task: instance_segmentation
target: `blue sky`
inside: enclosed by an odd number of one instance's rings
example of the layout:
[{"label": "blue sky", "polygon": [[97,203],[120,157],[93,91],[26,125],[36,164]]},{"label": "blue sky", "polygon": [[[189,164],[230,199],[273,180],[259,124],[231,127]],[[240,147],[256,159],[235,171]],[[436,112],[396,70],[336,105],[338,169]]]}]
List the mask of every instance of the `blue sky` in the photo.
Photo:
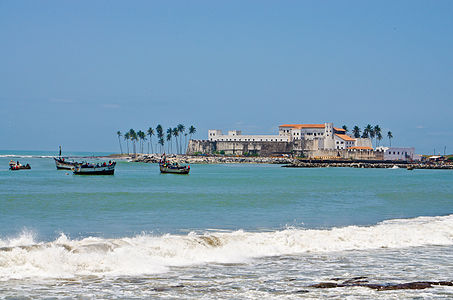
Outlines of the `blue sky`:
[{"label": "blue sky", "polygon": [[418,153],[443,152],[445,145],[449,153],[453,152],[452,109],[453,99],[453,1],[132,1],[2,1],[0,5],[0,149],[55,150],[60,145],[71,151],[118,151],[116,130],[143,129],[160,124],[165,128],[174,127],[179,123],[197,128],[196,138],[207,138],[207,129],[238,129],[246,133],[277,134],[278,124],[334,122],[335,126],[377,124],[394,135],[392,144],[396,146],[415,146]]}]

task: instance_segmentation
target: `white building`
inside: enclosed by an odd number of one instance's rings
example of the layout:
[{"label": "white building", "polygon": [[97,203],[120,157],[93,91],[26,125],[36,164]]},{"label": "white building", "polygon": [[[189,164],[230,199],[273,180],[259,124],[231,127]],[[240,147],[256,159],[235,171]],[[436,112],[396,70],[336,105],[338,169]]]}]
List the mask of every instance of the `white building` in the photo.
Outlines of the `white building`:
[{"label": "white building", "polygon": [[390,147],[392,148],[380,146],[375,150],[384,151],[384,160],[395,160],[408,161],[419,160],[420,156],[414,153],[415,152],[415,148],[411,147],[412,148]]},{"label": "white building", "polygon": [[209,141],[229,141],[233,142],[237,141],[246,142],[286,142],[309,141],[310,146],[304,144],[312,150],[324,150],[347,149],[360,149],[373,150],[370,138],[354,138],[346,134],[345,129],[333,127],[333,123],[325,123],[323,124],[289,124],[279,125],[279,135],[242,135],[241,131],[236,130],[228,131],[228,135],[224,135],[221,130],[208,130],[208,137]]},{"label": "white building", "polygon": [[242,135],[241,131],[237,130],[229,131],[227,135],[224,135],[221,130],[208,130],[208,137],[209,141],[225,141],[256,142],[288,142],[289,140],[288,136],[276,135]]}]

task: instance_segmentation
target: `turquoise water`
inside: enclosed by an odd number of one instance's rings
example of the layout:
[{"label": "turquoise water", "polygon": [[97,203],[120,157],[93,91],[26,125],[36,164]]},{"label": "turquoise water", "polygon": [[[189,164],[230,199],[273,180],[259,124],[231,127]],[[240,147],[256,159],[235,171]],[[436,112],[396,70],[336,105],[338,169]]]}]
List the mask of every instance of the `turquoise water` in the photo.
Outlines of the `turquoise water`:
[{"label": "turquoise water", "polygon": [[[295,268],[309,270],[303,276],[311,279],[300,283],[304,289],[308,282],[355,273],[348,268],[358,263],[360,274],[397,272],[394,277],[377,277],[382,280],[443,279],[441,274],[450,274],[453,268],[445,264],[453,251],[453,172],[446,170],[369,169],[334,168],[313,169],[283,168],[278,165],[192,165],[190,175],[159,174],[158,165],[119,161],[114,176],[74,176],[71,172],[56,170],[53,159],[45,157],[53,153],[19,153],[13,158],[3,151],[0,155],[0,282],[0,286],[9,296],[31,296],[34,284],[49,284],[49,288],[42,295],[55,293],[54,281],[71,279],[81,283],[78,290],[60,288],[62,293],[86,295],[86,285],[97,285],[82,276],[90,275],[107,282],[119,280],[123,290],[136,291],[138,297],[165,295],[151,292],[139,283],[130,284],[130,276],[149,285],[171,285],[175,279],[189,277],[200,284],[212,281],[215,276],[236,276],[237,268],[231,269],[229,264],[238,264],[242,272],[270,280],[281,289],[290,289],[288,284],[271,277],[279,273],[284,277],[301,275]],[[215,292],[211,297],[234,298],[244,292],[250,297],[279,297],[283,295],[272,290],[255,293],[260,284],[245,279],[237,282],[240,294],[233,288]],[[170,297],[197,298],[201,295],[195,289],[170,289]],[[32,165],[32,170],[8,171],[8,162],[11,158]],[[312,291],[312,297],[339,295],[349,295],[350,291],[326,291]],[[60,261],[58,266],[48,267],[47,256]],[[21,247],[35,245],[42,248],[24,253]],[[30,293],[21,291],[14,282],[22,284],[30,287]],[[382,270],[370,262],[370,256],[381,261]],[[391,268],[398,263],[406,271],[399,273]],[[420,269],[430,270],[430,265],[444,265],[427,273]],[[150,278],[151,274],[165,274],[159,280]],[[199,268],[212,277],[203,280]],[[350,294],[359,298],[370,294],[359,292]],[[436,253],[436,258],[426,259],[425,253]],[[406,255],[413,255],[411,264],[405,260]],[[107,291],[95,297],[110,297]],[[226,279],[220,283],[227,286],[232,283]],[[326,256],[326,260],[320,260],[318,252]],[[401,291],[399,296],[414,296]],[[291,293],[283,293],[284,297],[293,297]],[[2,252],[3,247],[15,250]],[[127,258],[120,252],[128,250]],[[409,272],[413,263],[416,269]],[[437,290],[430,296],[437,297]],[[88,253],[87,258],[79,253]]]},{"label": "turquoise water", "polygon": [[56,171],[53,159],[31,158],[21,159],[32,165],[32,170],[12,172],[7,169],[8,158],[0,160],[0,209],[1,213],[0,234],[6,236],[19,233],[25,228],[35,231],[42,240],[53,240],[61,231],[75,238],[88,236],[119,237],[145,232],[166,233],[179,233],[194,230],[215,229],[274,230],[291,226],[309,228],[325,228],[350,225],[370,225],[389,219],[453,214],[453,172],[442,170],[419,170],[412,172],[402,169],[360,169],[338,168],[314,169],[290,169],[275,165],[194,165],[190,176],[179,176],[159,173],[158,165],[119,161],[114,176],[79,177],[64,171]]}]

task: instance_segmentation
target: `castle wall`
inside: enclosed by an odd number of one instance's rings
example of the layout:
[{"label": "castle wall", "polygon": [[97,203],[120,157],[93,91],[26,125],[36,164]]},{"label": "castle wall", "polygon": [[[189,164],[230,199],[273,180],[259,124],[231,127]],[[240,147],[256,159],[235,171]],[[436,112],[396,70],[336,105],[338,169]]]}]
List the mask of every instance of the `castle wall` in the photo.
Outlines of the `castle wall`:
[{"label": "castle wall", "polygon": [[302,156],[314,159],[336,159],[367,160],[384,160],[384,151],[348,149],[328,150],[319,150],[318,146],[321,140],[316,139],[314,140],[300,140],[293,142],[241,142],[197,140],[190,140],[188,146],[186,154],[193,155],[198,153],[203,154],[211,154],[215,151],[219,152],[223,151],[227,155],[233,155],[256,154],[260,156],[270,156],[293,153],[297,156]]},{"label": "castle wall", "polygon": [[364,150],[342,149],[335,150],[309,150],[303,151],[304,156],[309,158],[316,159],[337,159],[342,158],[340,159],[363,160],[384,160],[384,151]]},{"label": "castle wall", "polygon": [[230,141],[218,141],[196,140],[190,140],[187,149],[187,154],[192,155],[196,153],[210,154],[215,151],[219,152],[222,151],[228,155],[233,155],[256,154],[262,156],[270,156],[282,154],[291,154],[294,147],[293,143],[289,142],[260,142]]}]

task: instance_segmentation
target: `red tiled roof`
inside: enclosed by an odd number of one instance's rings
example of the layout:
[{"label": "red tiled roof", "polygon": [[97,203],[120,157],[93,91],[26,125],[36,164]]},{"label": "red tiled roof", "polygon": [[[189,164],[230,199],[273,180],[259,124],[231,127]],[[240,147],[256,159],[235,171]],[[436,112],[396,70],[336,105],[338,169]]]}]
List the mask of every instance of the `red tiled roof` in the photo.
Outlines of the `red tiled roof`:
[{"label": "red tiled roof", "polygon": [[342,128],[338,128],[334,127],[335,132],[336,131],[339,131],[346,132],[346,130]]},{"label": "red tiled roof", "polygon": [[283,124],[285,125],[281,125],[278,127],[283,127],[299,129],[308,128],[325,128],[325,125],[323,124]]},{"label": "red tiled roof", "polygon": [[346,141],[355,141],[355,139],[348,136],[349,135],[341,134],[336,134],[334,135]]},{"label": "red tiled roof", "polygon": [[365,150],[373,150],[373,148],[371,147],[362,147],[356,146],[354,147],[349,147],[346,149],[350,149]]}]

